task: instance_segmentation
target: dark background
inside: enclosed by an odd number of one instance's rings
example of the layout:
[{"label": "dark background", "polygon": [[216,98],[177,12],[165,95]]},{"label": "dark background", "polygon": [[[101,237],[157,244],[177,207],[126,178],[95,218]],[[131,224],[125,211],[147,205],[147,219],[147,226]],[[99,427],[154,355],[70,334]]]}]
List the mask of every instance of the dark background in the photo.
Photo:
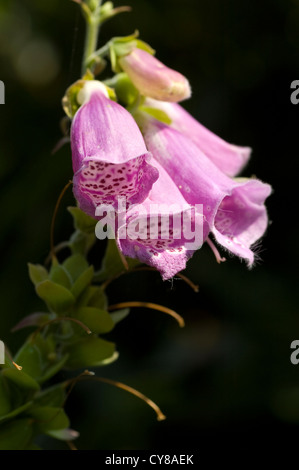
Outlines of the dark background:
[{"label": "dark background", "polygon": [[[135,309],[108,337],[116,342],[120,357],[114,364],[99,370],[97,374],[127,383],[152,398],[168,417],[166,421],[158,423],[151,409],[133,396],[104,384],[87,382],[76,387],[66,407],[73,427],[82,433],[76,444],[79,449],[215,449],[215,445],[228,449],[245,446],[255,449],[255,442],[288,442],[299,437],[299,367],[290,363],[291,341],[299,339],[298,282],[298,135],[299,107],[290,103],[291,82],[299,78],[299,3],[295,0],[225,0],[183,0],[128,0],[134,12],[121,15],[103,26],[100,43],[104,44],[112,36],[128,35],[138,28],[142,39],[151,44],[160,60],[189,77],[194,96],[183,105],[200,121],[227,141],[253,147],[252,159],[243,174],[247,176],[255,175],[275,188],[267,203],[271,224],[258,250],[260,260],[251,272],[238,259],[230,258],[219,267],[207,246],[199,251],[189,263],[186,273],[200,287],[197,295],[180,280],[163,283],[157,273],[130,274],[109,286],[109,301],[144,300],[161,303],[178,311],[185,318],[186,326],[182,331],[171,318],[153,311]],[[71,156],[68,145],[52,156],[51,151],[61,136],[59,122],[62,117],[61,99],[68,85],[79,78],[84,34],[84,24],[77,5],[68,0],[0,0],[0,78],[6,84],[6,103],[0,107],[0,147],[1,209],[0,338],[15,352],[25,338],[27,331],[11,334],[10,330],[18,320],[42,307],[27,276],[27,261],[43,263],[48,253],[50,222],[57,197],[64,184],[72,177]],[[72,221],[64,207],[75,203],[70,190],[58,214],[55,232],[56,242],[68,238],[72,230]],[[48,440],[43,443],[48,449],[65,448],[63,444]]]}]

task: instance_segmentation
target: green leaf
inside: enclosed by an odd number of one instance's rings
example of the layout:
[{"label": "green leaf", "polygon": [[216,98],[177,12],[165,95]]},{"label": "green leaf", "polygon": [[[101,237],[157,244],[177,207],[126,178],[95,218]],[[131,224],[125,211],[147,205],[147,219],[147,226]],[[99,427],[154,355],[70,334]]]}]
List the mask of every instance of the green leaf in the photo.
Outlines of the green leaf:
[{"label": "green leaf", "polygon": [[81,231],[76,230],[72,235],[70,239],[69,245],[72,252],[72,254],[80,254],[84,256],[85,256],[95,243],[96,239],[95,233],[89,233],[91,234],[81,232]]},{"label": "green leaf", "polygon": [[33,430],[31,423],[31,419],[26,418],[3,423],[0,427],[0,450],[21,450],[25,449],[30,442],[32,438]]},{"label": "green leaf", "polygon": [[104,291],[101,287],[91,286],[89,286],[82,294],[79,299],[77,303],[78,307],[88,306],[106,310],[108,305],[108,300],[106,295]]},{"label": "green leaf", "polygon": [[63,429],[69,427],[69,420],[66,414],[62,408],[54,407],[38,406],[34,406],[26,412],[35,420],[34,424],[35,430],[38,432],[47,434],[48,431]]},{"label": "green leaf", "polygon": [[6,379],[6,378],[3,374],[2,377],[4,385],[4,386],[8,392],[10,401],[10,410],[13,410],[23,405],[26,401],[30,400],[33,394],[32,391],[30,391],[22,389],[12,382]]},{"label": "green leaf", "polygon": [[69,358],[66,364],[67,367],[71,369],[76,369],[84,367],[88,367],[99,366],[104,365],[107,360],[112,359],[110,360],[116,359],[115,352],[115,344],[99,338],[93,335],[88,337],[88,338],[77,342],[70,346],[67,350],[69,354]]},{"label": "green leaf", "polygon": [[59,372],[64,366],[67,361],[68,357],[68,354],[65,354],[51,366],[47,367],[46,371],[45,371],[40,380],[41,383],[46,381],[48,380]]},{"label": "green leaf", "polygon": [[41,406],[62,407],[64,403],[66,396],[65,388],[63,382],[58,384],[50,387],[41,391],[35,399],[35,403]]},{"label": "green leaf", "polygon": [[97,222],[97,220],[96,220],[85,213],[80,209],[77,207],[68,207],[67,209],[71,214],[73,217],[75,229],[88,234],[94,234],[95,232],[95,226]]},{"label": "green leaf", "polygon": [[2,373],[0,375],[0,416],[4,416],[5,415],[11,411],[11,401],[9,385],[5,379]]},{"label": "green leaf", "polygon": [[[102,264],[101,270],[95,273],[94,280],[98,282],[101,282],[109,278],[111,278],[125,271],[125,267],[124,266],[117,248],[116,243],[114,239],[108,239],[106,251],[103,259]],[[130,270],[131,269],[140,264],[140,261],[136,259],[126,258]]]},{"label": "green leaf", "polygon": [[49,280],[45,280],[36,286],[36,291],[39,297],[43,299],[46,303],[51,311],[58,313],[62,313],[68,311],[70,307],[74,304],[75,298],[69,290],[64,287]]},{"label": "green leaf", "polygon": [[22,366],[22,371],[35,379],[39,383],[41,383],[53,376],[63,367],[67,359],[67,355],[63,355],[56,353],[56,346],[55,342],[51,336],[44,338],[40,333],[34,336],[32,334],[27,341],[18,352],[14,359],[16,363]]},{"label": "green leaf", "polygon": [[[15,357],[15,362],[22,366],[22,370],[26,373],[31,376],[36,380],[39,381],[42,376],[43,370],[48,362],[44,357],[45,356],[45,352],[41,350],[39,342],[33,342],[33,344],[29,341],[24,344]],[[36,339],[39,340],[39,334]]]},{"label": "green leaf", "polygon": [[27,374],[22,370],[20,370],[9,368],[11,369],[6,369],[2,371],[3,376],[15,384],[20,388],[24,390],[32,391],[34,392],[39,390],[40,388],[38,383],[32,377]]},{"label": "green leaf", "polygon": [[70,289],[72,283],[69,275],[65,268],[61,265],[57,264],[56,265],[52,265],[49,275],[49,279],[55,283],[61,285],[67,289]]},{"label": "green leaf", "polygon": [[36,285],[45,280],[48,279],[48,271],[41,265],[36,265],[29,263],[28,262],[29,276],[34,285]]},{"label": "green leaf", "polygon": [[0,417],[0,423],[1,423],[5,421],[10,420],[16,416],[17,416],[22,413],[26,410],[31,406],[33,402],[31,401],[30,401],[26,403],[25,404],[13,409],[12,411]]},{"label": "green leaf", "polygon": [[88,326],[91,331],[98,334],[102,334],[106,333],[110,331],[114,328],[114,323],[112,319],[107,311],[96,308],[90,307],[83,307],[76,310],[75,314],[75,318],[79,320],[84,324]]},{"label": "green leaf", "polygon": [[85,258],[85,257],[80,254],[74,254],[66,259],[63,264],[63,265],[69,274],[73,282],[75,282],[80,275],[85,271],[86,271],[89,266]]},{"label": "green leaf", "polygon": [[71,289],[72,295],[76,298],[78,298],[80,294],[84,291],[91,282],[93,278],[94,273],[94,269],[93,266],[91,266],[81,274],[74,283]]},{"label": "green leaf", "polygon": [[126,318],[129,313],[130,313],[130,309],[128,308],[124,308],[110,313],[110,317],[111,317],[114,323],[115,324],[116,324],[121,321],[125,318]]}]

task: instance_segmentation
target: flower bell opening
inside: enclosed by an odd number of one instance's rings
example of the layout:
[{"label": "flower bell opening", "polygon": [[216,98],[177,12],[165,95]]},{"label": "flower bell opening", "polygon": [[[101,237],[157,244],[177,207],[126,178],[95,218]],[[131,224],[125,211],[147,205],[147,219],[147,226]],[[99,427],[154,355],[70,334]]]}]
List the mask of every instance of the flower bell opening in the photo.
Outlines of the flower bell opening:
[{"label": "flower bell opening", "polygon": [[158,172],[150,163],[151,155],[147,150],[143,138],[133,117],[121,106],[108,98],[106,89],[101,83],[92,81],[86,83],[80,93],[79,99],[83,103],[75,115],[71,126],[71,141],[74,176],[74,193],[81,209],[89,215],[94,216],[97,205],[101,203],[117,205],[117,196],[126,195],[129,205],[142,202],[147,196],[153,184],[158,178]]},{"label": "flower bell opening", "polygon": [[271,192],[271,186],[256,179],[233,179],[224,174],[187,136],[167,125],[158,121],[150,116],[143,115],[140,119],[140,123],[147,147],[152,153],[154,157],[169,175],[187,202],[192,205],[202,204],[205,221],[209,227],[206,238],[209,232],[213,234],[217,242],[227,251],[247,260],[248,266],[252,266],[254,262],[254,255],[251,246],[264,235],[268,222],[268,217],[264,202]]}]

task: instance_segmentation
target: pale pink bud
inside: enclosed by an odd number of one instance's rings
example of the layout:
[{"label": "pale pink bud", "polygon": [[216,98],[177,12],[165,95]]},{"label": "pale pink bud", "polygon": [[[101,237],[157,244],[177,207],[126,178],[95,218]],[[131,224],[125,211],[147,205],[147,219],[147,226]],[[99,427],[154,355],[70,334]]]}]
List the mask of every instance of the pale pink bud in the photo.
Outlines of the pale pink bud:
[{"label": "pale pink bud", "polygon": [[135,86],[141,94],[159,100],[173,102],[178,102],[186,99],[191,96],[191,89],[188,81],[183,75],[176,71],[169,68],[153,56],[144,50],[136,48],[128,54],[118,59],[119,65],[127,74]]}]

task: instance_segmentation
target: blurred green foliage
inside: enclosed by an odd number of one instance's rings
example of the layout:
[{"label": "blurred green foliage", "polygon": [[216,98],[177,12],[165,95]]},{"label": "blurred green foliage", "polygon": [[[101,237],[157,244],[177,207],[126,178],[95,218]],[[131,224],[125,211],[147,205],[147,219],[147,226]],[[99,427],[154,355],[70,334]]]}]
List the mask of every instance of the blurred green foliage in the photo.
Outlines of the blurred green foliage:
[{"label": "blurred green foliage", "polygon": [[[110,301],[143,300],[162,303],[184,315],[186,326],[182,331],[168,317],[146,310],[135,310],[106,337],[117,344],[119,360],[97,373],[127,383],[149,396],[158,403],[168,418],[165,422],[157,423],[150,409],[133,397],[108,385],[91,383],[77,384],[68,402],[67,411],[72,427],[82,433],[76,444],[81,449],[111,449],[174,448],[215,446],[215,442],[241,444],[260,439],[280,439],[297,435],[299,418],[298,367],[290,363],[290,343],[299,337],[299,319],[297,287],[298,241],[299,228],[296,215],[298,162],[297,128],[299,108],[290,103],[290,83],[299,77],[299,4],[297,0],[228,1],[130,0],[133,11],[119,16],[103,26],[101,44],[112,36],[129,35],[138,27],[141,37],[154,48],[159,59],[185,74],[191,82],[194,97],[184,105],[201,122],[228,141],[253,147],[253,158],[244,173],[249,176],[253,173],[273,186],[274,192],[267,205],[271,222],[267,235],[257,249],[260,260],[251,272],[236,259],[228,259],[225,264],[217,265],[211,252],[205,246],[190,262],[186,273],[199,285],[199,294],[195,293],[179,279],[164,284],[156,273],[131,273],[111,283],[107,289]],[[0,78],[5,84],[6,104],[0,106],[1,250],[0,294],[1,302],[0,337],[15,352],[25,338],[25,332],[10,333],[11,328],[26,315],[39,309],[41,304],[27,275],[27,262],[43,263],[49,252],[50,221],[58,194],[72,176],[70,149],[67,145],[54,154],[50,154],[62,135],[59,124],[62,117],[61,99],[67,87],[79,77],[84,34],[83,23],[77,5],[70,1],[2,0],[0,6]],[[55,241],[67,240],[72,230],[72,218],[65,209],[74,202],[70,190],[58,213],[55,231]],[[92,263],[99,269],[101,249],[92,251]],[[49,449],[58,448],[55,440],[40,443]],[[27,422],[18,423],[26,436]]]}]

